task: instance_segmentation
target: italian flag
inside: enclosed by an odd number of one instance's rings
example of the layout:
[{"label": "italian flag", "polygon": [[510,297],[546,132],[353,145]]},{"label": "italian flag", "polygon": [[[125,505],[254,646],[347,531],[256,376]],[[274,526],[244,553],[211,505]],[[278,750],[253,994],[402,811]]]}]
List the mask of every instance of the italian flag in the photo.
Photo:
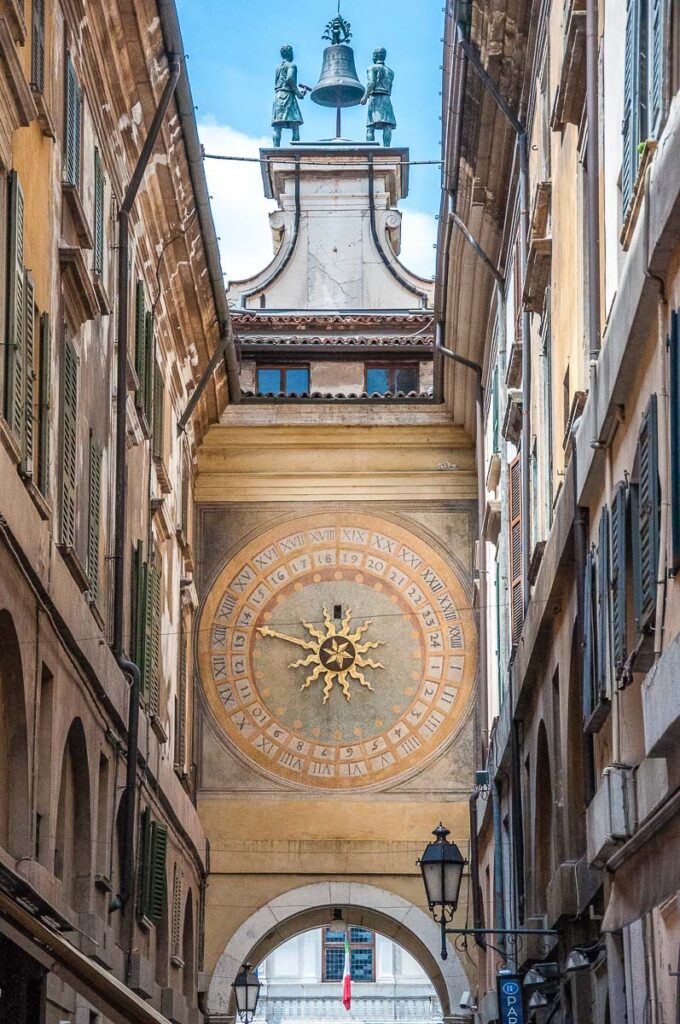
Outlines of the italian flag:
[{"label": "italian flag", "polygon": [[350,953],[349,932],[346,928],[344,941],[345,955],[343,977],[343,994],[342,1001],[346,1010],[349,1011],[351,1007],[351,964]]}]

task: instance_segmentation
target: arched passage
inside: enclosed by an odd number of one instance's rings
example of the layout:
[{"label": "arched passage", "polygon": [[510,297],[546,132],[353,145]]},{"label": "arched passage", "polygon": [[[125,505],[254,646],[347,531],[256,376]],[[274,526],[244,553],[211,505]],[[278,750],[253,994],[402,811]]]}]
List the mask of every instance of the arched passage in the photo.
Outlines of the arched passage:
[{"label": "arched passage", "polygon": [[329,924],[333,908],[341,908],[346,924],[363,926],[392,939],[410,953],[428,975],[435,990],[445,1018],[457,1010],[463,991],[470,986],[458,956],[450,943],[448,960],[442,962],[439,957],[440,932],[429,915],[402,897],[379,887],[365,884],[330,881],[315,883],[292,890],[275,897],[244,921],[228,941],[212,975],[208,995],[208,1009],[218,1020],[230,1014],[231,985],[241,965],[246,961],[258,964],[277,947],[293,935]]},{"label": "arched passage", "polygon": [[84,730],[80,718],[75,718],[71,724],[63,751],[56,823],[54,873],[62,881],[64,898],[80,910],[86,908],[90,890],[92,865],[91,848],[91,828],[89,770],[87,747]]},{"label": "arched passage", "polygon": [[16,858],[28,855],[29,837],[28,759],[24,685],[20,647],[11,614],[4,610],[0,612],[0,637],[2,641],[0,661],[0,771],[4,780],[11,779],[11,785],[0,786],[0,845]]}]

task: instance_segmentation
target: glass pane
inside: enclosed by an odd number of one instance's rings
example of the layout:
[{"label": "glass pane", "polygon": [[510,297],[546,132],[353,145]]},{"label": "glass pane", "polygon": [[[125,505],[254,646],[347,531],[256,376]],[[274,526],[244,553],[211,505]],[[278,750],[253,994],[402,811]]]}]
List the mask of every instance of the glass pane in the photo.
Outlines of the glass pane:
[{"label": "glass pane", "polygon": [[418,390],[418,366],[403,366],[395,368],[395,388],[397,392],[401,391],[406,393]]},{"label": "glass pane", "polygon": [[305,367],[303,368],[288,368],[285,372],[286,379],[285,388],[285,393],[290,396],[303,394],[309,392],[309,369]]},{"label": "glass pane", "polygon": [[360,948],[352,950],[350,955],[351,961],[351,972],[352,980],[357,981],[373,981],[373,948]]},{"label": "glass pane", "polygon": [[344,940],[345,934],[344,930],[337,930],[327,927],[325,935],[325,943],[339,943],[344,945]]},{"label": "glass pane", "polygon": [[258,369],[257,373],[258,389],[258,394],[277,394],[281,392],[281,371],[276,368],[269,368],[267,369]]},{"label": "glass pane", "polygon": [[372,943],[373,939],[373,933],[367,929],[359,927],[350,927],[350,943]]},{"label": "glass pane", "polygon": [[389,372],[387,368],[369,367],[366,371],[366,390],[368,394],[376,393],[383,394],[389,392]]},{"label": "glass pane", "polygon": [[339,981],[343,979],[344,965],[344,949],[339,947],[325,948],[325,977],[327,981]]}]

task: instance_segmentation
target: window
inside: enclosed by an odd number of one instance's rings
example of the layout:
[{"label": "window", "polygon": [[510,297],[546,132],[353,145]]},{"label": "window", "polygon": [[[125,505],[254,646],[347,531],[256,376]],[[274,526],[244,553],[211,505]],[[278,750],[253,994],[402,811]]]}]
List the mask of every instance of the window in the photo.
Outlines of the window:
[{"label": "window", "polygon": [[658,465],[658,440],[657,395],[652,394],[642,418],[636,456],[637,472],[630,486],[631,498],[631,518],[635,622],[638,635],[642,635],[652,626],[656,605],[656,593],[658,573],[659,546],[660,495]]},{"label": "window", "polygon": [[680,566],[680,310],[673,310],[671,317],[671,327],[669,341],[670,402],[671,496],[672,563],[673,570]]},{"label": "window", "polygon": [[158,924],[166,914],[166,865],[167,843],[167,825],[152,819],[150,811],[147,807],[141,814],[141,860],[139,906],[139,915],[154,924]]},{"label": "window", "polygon": [[522,504],[521,456],[518,454],[508,468],[510,485],[509,503],[510,507],[509,541],[510,583],[510,604],[511,634],[513,646],[518,642],[523,623],[523,610],[524,592],[522,570],[522,533],[523,529]]},{"label": "window", "polygon": [[154,382],[153,378],[154,354],[154,326],[153,313],[146,308],[145,294],[143,281],[138,280],[136,285],[135,304],[135,369],[139,383],[136,393],[136,406],[144,414],[148,428],[152,426],[152,414]]},{"label": "window", "polygon": [[66,327],[64,327],[62,400],[61,467],[61,544],[66,547],[75,548],[77,496],[76,488],[77,466],[77,435],[78,377],[78,360],[75,348]]},{"label": "window", "polygon": [[[349,927],[350,960],[351,980],[359,982],[373,982],[375,978],[375,936],[370,930],[358,927]],[[345,949],[345,930],[341,928],[325,928],[323,935],[323,980],[327,982],[342,981],[344,973]]]},{"label": "window", "polygon": [[45,84],[45,0],[32,0],[31,77],[31,86],[33,90],[40,93],[44,92]]},{"label": "window", "polygon": [[100,587],[100,540],[101,506],[102,462],[103,455],[102,448],[95,443],[92,432],[90,432],[89,488],[88,527],[87,554],[87,571],[90,593],[94,601],[98,599]]},{"label": "window", "polygon": [[105,187],[105,180],[99,150],[95,148],[94,165],[94,273],[101,276],[104,270],[104,252],[105,246],[104,229],[105,219],[104,215]]},{"label": "window", "polygon": [[76,187],[80,186],[81,152],[81,137],[82,95],[70,55],[68,54],[66,72],[65,125],[64,169],[63,176],[65,183]]},{"label": "window", "polygon": [[640,162],[639,146],[650,137],[658,138],[663,124],[665,87],[667,0],[627,0],[624,72],[623,163],[622,172],[622,203],[624,218],[629,208]]},{"label": "window", "polygon": [[264,366],[257,368],[257,389],[259,395],[274,395],[297,396],[309,393],[309,366],[280,366],[272,367]]},{"label": "window", "polygon": [[402,393],[406,394],[418,391],[419,373],[418,364],[384,365],[366,366],[365,389],[368,394],[377,394],[381,395]]},{"label": "window", "polygon": [[152,714],[158,715],[160,708],[160,681],[161,669],[160,646],[161,614],[161,570],[159,560],[143,561],[143,545],[140,540],[133,549],[132,560],[130,634],[130,659],[140,666],[142,677],[142,692]]},{"label": "window", "polygon": [[51,330],[49,313],[45,312],[40,318],[37,375],[38,386],[37,393],[37,413],[36,417],[37,427],[36,477],[38,487],[43,497],[47,497],[49,486],[49,429],[50,395]]}]

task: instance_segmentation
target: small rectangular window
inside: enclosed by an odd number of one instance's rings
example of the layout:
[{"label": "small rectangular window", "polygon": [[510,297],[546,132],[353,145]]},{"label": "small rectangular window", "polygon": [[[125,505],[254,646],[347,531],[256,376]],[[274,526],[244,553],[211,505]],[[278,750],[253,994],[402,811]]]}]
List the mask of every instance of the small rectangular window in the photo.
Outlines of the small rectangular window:
[{"label": "small rectangular window", "polygon": [[[352,981],[373,982],[375,978],[375,934],[369,930],[359,927],[349,927],[350,970]],[[345,950],[345,928],[325,928],[323,935],[323,980],[327,982],[342,981],[344,974]]]},{"label": "small rectangular window", "polygon": [[259,395],[268,395],[294,397],[309,393],[309,366],[283,366],[269,367],[265,366],[257,368],[257,390]]},{"label": "small rectangular window", "polygon": [[392,365],[367,365],[365,375],[365,390],[368,395],[389,395],[417,393],[419,381],[419,369],[418,364],[394,364]]}]

